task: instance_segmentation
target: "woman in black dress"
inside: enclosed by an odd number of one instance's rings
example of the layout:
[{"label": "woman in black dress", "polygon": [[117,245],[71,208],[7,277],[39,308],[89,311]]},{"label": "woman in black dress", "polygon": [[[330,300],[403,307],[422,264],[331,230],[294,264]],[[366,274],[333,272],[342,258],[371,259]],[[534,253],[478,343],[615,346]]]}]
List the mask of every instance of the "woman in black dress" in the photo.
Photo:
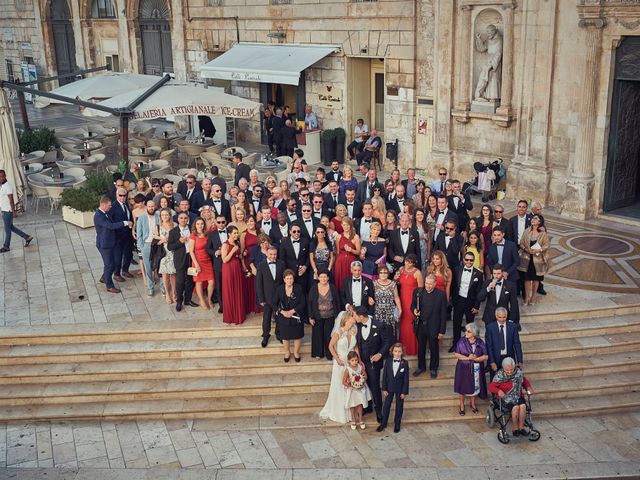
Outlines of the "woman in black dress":
[{"label": "woman in black dress", "polygon": [[299,284],[294,283],[295,276],[293,270],[287,269],[283,275],[284,284],[278,287],[276,294],[276,303],[278,307],[277,314],[277,325],[280,337],[283,341],[284,355],[284,363],[289,362],[291,356],[290,345],[290,341],[293,340],[293,353],[296,363],[301,361],[300,351],[302,340],[304,336],[304,328],[306,305],[303,289]]},{"label": "woman in black dress", "polygon": [[324,357],[328,360],[332,360],[332,355],[329,349],[329,345],[333,328],[335,322],[335,318],[340,311],[340,300],[338,292],[334,285],[330,283],[329,272],[326,270],[320,270],[317,275],[319,283],[311,287],[308,297],[308,306],[309,322],[312,326],[312,337],[311,341],[312,345],[311,353],[312,357],[320,359]]}]

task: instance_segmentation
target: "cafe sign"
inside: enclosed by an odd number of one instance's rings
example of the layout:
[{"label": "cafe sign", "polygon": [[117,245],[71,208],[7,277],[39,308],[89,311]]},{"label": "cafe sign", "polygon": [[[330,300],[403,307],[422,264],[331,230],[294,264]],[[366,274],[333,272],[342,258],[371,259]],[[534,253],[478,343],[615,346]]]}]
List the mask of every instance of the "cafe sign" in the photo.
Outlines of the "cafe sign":
[{"label": "cafe sign", "polygon": [[319,88],[317,100],[316,104],[321,108],[336,109],[342,109],[342,90],[331,85],[323,85]]}]

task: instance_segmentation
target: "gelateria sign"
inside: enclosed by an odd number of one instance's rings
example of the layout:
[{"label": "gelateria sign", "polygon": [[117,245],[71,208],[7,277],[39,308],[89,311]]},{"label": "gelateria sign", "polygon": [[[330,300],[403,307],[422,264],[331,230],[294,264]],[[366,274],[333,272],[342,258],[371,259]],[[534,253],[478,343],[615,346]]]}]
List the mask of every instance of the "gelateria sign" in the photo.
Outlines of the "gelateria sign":
[{"label": "gelateria sign", "polygon": [[159,107],[147,108],[143,110],[136,110],[131,118],[133,120],[140,120],[162,118],[170,116],[193,115],[220,116],[238,118],[250,118],[258,113],[258,108],[240,107],[217,105],[176,105],[169,107]]},{"label": "gelateria sign", "polygon": [[331,85],[322,85],[319,89],[316,103],[319,107],[333,109],[342,109],[342,90]]}]

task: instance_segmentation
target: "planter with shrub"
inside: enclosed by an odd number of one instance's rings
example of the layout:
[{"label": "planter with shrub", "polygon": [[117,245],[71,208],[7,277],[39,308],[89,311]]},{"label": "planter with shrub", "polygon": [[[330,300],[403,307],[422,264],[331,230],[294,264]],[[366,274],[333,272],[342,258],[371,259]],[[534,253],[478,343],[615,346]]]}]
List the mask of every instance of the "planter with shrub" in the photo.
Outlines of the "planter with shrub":
[{"label": "planter with shrub", "polygon": [[321,157],[323,162],[325,166],[330,166],[332,161],[335,159],[336,145],[336,141],[335,130],[331,129],[327,129],[322,131],[321,136],[321,140],[320,144],[321,150]]},{"label": "planter with shrub", "polygon": [[27,154],[31,152],[40,150],[46,152],[44,160],[45,163],[54,162],[57,156],[57,152],[55,149],[56,144],[55,131],[49,128],[43,127],[44,128],[19,130],[18,129],[17,134],[20,152]]},{"label": "planter with shrub", "polygon": [[61,195],[61,200],[63,219],[68,222],[81,228],[88,228],[94,226],[93,218],[95,210],[98,208],[101,197],[109,192],[111,184],[110,176],[107,174],[92,173],[87,176],[87,180],[84,187],[65,189]]},{"label": "planter with shrub", "polygon": [[345,160],[346,136],[346,132],[343,128],[339,127],[334,130],[335,134],[335,142],[336,147],[334,160],[335,159],[341,164],[343,164]]}]

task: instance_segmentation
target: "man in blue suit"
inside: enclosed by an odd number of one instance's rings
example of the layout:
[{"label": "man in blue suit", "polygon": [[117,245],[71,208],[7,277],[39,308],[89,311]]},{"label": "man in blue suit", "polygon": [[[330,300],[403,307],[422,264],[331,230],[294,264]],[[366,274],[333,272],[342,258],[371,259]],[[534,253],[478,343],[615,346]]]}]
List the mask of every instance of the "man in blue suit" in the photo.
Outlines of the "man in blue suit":
[{"label": "man in blue suit", "polygon": [[96,231],[96,245],[102,257],[104,266],[103,274],[101,278],[101,282],[105,283],[108,292],[113,293],[121,293],[120,289],[116,288],[113,282],[113,274],[121,258],[116,258],[116,231],[125,228],[132,228],[132,222],[127,220],[114,222],[108,214],[112,205],[109,196],[102,196],[99,207],[95,212],[94,217],[94,223]]},{"label": "man in blue suit", "polygon": [[521,345],[517,325],[510,321],[507,321],[508,311],[504,308],[500,307],[495,310],[496,321],[490,323],[486,326],[485,339],[489,359],[488,362],[490,376],[491,380],[495,374],[501,367],[503,359],[507,357],[513,358],[519,367],[523,367],[523,358]]},{"label": "man in blue suit", "polygon": [[503,227],[494,227],[492,235],[493,241],[488,250],[488,259],[490,271],[494,265],[499,264],[503,266],[503,277],[512,282],[517,283],[519,277],[517,268],[520,262],[517,245],[515,243],[505,239],[505,233]]},{"label": "man in blue suit", "polygon": [[[114,279],[120,283],[126,280],[122,277],[133,278],[135,277],[128,271],[132,261],[133,242],[132,229],[129,227],[120,227],[115,232],[116,243],[115,246],[115,258]],[[123,188],[116,189],[116,199],[112,202],[112,206],[109,215],[114,223],[127,222],[127,226],[133,219],[132,213],[127,200],[127,191]]]},{"label": "man in blue suit", "polygon": [[518,246],[521,238],[525,230],[530,227],[532,215],[528,213],[527,214],[528,204],[526,200],[520,200],[517,205],[517,214],[509,219],[511,225],[513,240]]}]

